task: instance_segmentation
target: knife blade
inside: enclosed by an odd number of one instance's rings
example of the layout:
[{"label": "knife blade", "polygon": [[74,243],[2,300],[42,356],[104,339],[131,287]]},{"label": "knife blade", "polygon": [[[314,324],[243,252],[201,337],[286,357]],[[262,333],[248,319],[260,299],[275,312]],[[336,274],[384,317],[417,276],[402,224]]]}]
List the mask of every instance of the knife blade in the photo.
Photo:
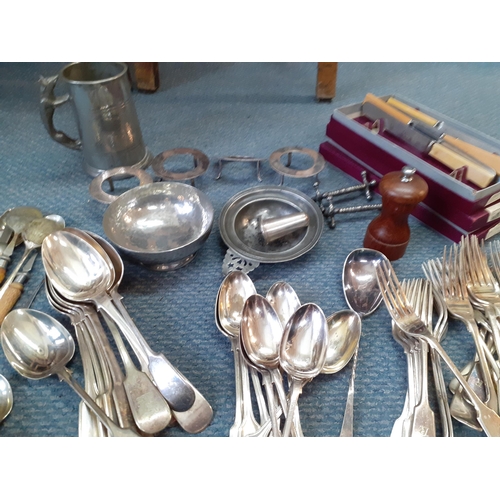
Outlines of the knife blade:
[{"label": "knife blade", "polygon": [[493,169],[500,175],[500,155],[482,148],[474,145],[468,142],[443,132],[442,128],[444,123],[394,98],[390,96],[387,103],[405,113],[413,119],[412,126],[439,142],[444,142],[477,161]]},{"label": "knife blade", "polygon": [[13,281],[5,291],[0,301],[0,324],[2,323],[5,317],[14,307],[23,292],[25,282],[29,279],[29,275],[38,254],[34,253],[27,261],[18,273]]},{"label": "knife blade", "polygon": [[467,179],[482,188],[489,186],[497,176],[496,171],[490,167],[478,162],[448,146],[438,142],[415,128],[412,124],[414,120],[403,112],[394,108],[381,99],[371,94],[367,94],[362,104],[362,113],[371,120],[383,120],[384,128],[422,153],[432,157],[454,171],[465,166],[467,167]]},{"label": "knife blade", "polygon": [[0,285],[4,279],[6,274],[6,270],[11,259],[12,254],[15,248],[17,239],[15,233],[11,238],[8,244],[0,256]]},{"label": "knife blade", "polygon": [[2,255],[12,236],[14,232],[13,229],[6,225],[3,229],[0,235],[0,255]]}]

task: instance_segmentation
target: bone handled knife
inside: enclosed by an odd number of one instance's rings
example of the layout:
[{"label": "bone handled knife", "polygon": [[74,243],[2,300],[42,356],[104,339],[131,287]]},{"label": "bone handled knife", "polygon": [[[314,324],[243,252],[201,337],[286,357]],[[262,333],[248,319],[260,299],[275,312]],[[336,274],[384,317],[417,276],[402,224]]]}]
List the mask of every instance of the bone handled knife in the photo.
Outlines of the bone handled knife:
[{"label": "bone handled knife", "polygon": [[467,166],[467,179],[481,188],[489,186],[495,179],[497,174],[494,169],[471,158],[455,149],[433,139],[413,126],[414,120],[404,113],[388,104],[383,100],[371,94],[367,94],[362,104],[362,113],[371,120],[383,120],[384,128],[422,153],[431,156],[452,170]]},{"label": "bone handled knife", "polygon": [[402,102],[391,96],[388,98],[387,103],[401,111],[410,117],[419,121],[431,127],[439,128],[443,126],[443,122],[436,119],[407,104]]},{"label": "bone handled knife", "polygon": [[5,291],[0,301],[0,324],[2,323],[6,315],[13,309],[24,290],[24,284],[29,278],[29,274],[32,268],[38,253],[34,253],[29,259]]},{"label": "bone handled knife", "polygon": [[440,129],[444,123],[392,97],[387,100],[388,104],[396,108],[411,117],[415,121],[411,124],[419,130],[433,138],[439,142],[444,142],[479,162],[494,169],[500,176],[500,155],[491,152],[448,134],[443,133]]}]

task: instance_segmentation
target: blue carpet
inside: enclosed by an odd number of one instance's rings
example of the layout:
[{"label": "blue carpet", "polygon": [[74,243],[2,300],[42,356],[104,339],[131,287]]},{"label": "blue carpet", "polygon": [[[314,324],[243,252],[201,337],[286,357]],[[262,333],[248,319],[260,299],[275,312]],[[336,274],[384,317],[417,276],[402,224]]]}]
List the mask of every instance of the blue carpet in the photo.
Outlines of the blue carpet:
[{"label": "blue carpet", "polygon": [[[330,105],[314,101],[316,65],[312,63],[261,63],[161,64],[161,89],[155,94],[133,94],[145,141],[154,155],[171,148],[186,147],[201,149],[212,161],[210,169],[195,185],[211,198],[217,217],[228,198],[246,188],[258,185],[254,169],[247,165],[227,164],[219,181],[215,181],[217,158],[229,155],[252,155],[266,158],[278,148],[297,145],[317,150],[325,135],[325,129],[334,108],[362,100],[367,91],[380,95],[396,92],[500,139],[500,64],[434,63],[339,63],[336,99]],[[229,344],[214,325],[214,301],[222,278],[221,265],[226,250],[216,224],[207,242],[191,264],[173,273],[155,273],[128,261],[120,291],[131,314],[153,349],[166,355],[206,397],[214,409],[214,420],[200,436],[226,436],[234,418],[234,387],[233,360]],[[66,224],[103,235],[101,220],[106,207],[88,196],[89,176],[83,172],[81,154],[58,145],[49,138],[41,122],[38,109],[38,76],[56,74],[63,65],[58,63],[4,63],[0,65],[0,161],[4,189],[0,204],[0,212],[17,205],[37,205],[45,214],[58,213],[65,218]],[[406,361],[401,347],[392,339],[388,312],[382,307],[364,321],[357,371],[355,401],[355,436],[388,436],[403,406],[406,383]],[[249,275],[262,295],[276,281],[285,280],[294,287],[302,302],[316,302],[327,315],[346,307],[342,290],[341,275],[344,259],[352,249],[362,246],[365,230],[374,213],[338,216],[336,230],[325,229],[317,246],[306,255],[289,263],[262,265]],[[77,436],[79,398],[54,376],[43,380],[28,380],[16,374],[0,351],[0,371],[11,383],[16,401],[12,413],[0,426],[0,436]],[[335,375],[322,375],[306,386],[300,400],[301,419],[305,436],[338,436],[341,426],[351,366]],[[394,265],[399,278],[422,277],[421,262],[439,256],[450,241],[411,218],[412,237],[406,255]],[[462,324],[452,321],[443,346],[460,367],[473,355],[473,343]],[[353,185],[353,180],[332,166],[320,175],[321,187],[327,190]],[[77,131],[68,105],[56,111],[56,126],[75,136]],[[51,309],[42,291],[32,307],[50,314],[72,330],[68,319]],[[24,294],[28,297],[42,279],[42,263],[38,260]],[[311,180],[286,179],[284,184],[314,195]],[[265,164],[262,170],[263,184],[278,184],[278,176]],[[454,422],[456,436],[478,436],[483,435]],[[82,381],[82,369],[78,353],[69,365],[78,380]],[[180,427],[166,430],[163,436],[188,436]],[[342,205],[364,202],[358,194],[343,200]],[[19,259],[22,250],[18,248],[13,259]],[[445,369],[447,381],[452,377]]]}]

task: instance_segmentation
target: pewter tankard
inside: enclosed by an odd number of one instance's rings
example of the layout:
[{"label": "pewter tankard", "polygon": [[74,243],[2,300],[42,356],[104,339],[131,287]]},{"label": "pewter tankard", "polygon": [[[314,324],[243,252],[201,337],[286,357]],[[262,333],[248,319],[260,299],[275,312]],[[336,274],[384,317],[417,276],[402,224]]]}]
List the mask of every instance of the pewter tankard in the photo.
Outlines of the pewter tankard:
[{"label": "pewter tankard", "polygon": [[[71,149],[82,150],[84,158],[84,170],[93,177],[113,168],[126,166],[144,168],[148,166],[152,160],[152,156],[145,146],[136,111],[131,94],[130,83],[127,72],[127,65],[123,63],[99,63],[73,63],[64,67],[58,75],[40,79],[41,89],[40,109],[42,120],[50,136],[57,142]],[[56,108],[69,101],[72,103],[80,138],[72,139],[63,132],[56,129],[53,122],[53,116]],[[59,97],[54,94],[54,89],[59,78],[69,87],[69,93]]]}]

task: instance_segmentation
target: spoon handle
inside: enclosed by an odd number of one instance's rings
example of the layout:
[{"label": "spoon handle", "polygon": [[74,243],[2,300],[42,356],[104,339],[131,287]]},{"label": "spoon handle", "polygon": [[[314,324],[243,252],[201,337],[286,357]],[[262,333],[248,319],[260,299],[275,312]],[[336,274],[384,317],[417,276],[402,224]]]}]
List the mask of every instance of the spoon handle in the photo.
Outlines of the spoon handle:
[{"label": "spoon handle", "polygon": [[340,434],[340,437],[353,437],[354,403],[354,388],[356,369],[358,356],[359,342],[354,353],[353,359],[353,363],[346,404],[342,426]]},{"label": "spoon handle", "polygon": [[270,418],[268,410],[266,401],[263,394],[261,382],[256,368],[250,367],[250,373],[251,377],[258,408],[259,414],[259,421],[261,426]]},{"label": "spoon handle", "polygon": [[292,427],[296,410],[298,407],[298,399],[302,391],[305,380],[297,379],[292,377],[292,381],[290,395],[290,399],[288,409],[288,413],[283,430],[282,437],[289,437]]},{"label": "spoon handle", "polygon": [[238,437],[240,424],[241,425],[243,413],[242,409],[243,407],[242,384],[242,370],[241,355],[239,351],[239,342],[237,338],[232,337],[230,338],[231,344],[231,348],[233,352],[235,376],[235,415],[234,422],[230,429],[229,434],[230,437]]},{"label": "spoon handle", "polygon": [[104,312],[103,316],[114,339],[123,362],[126,374],[123,385],[130,410],[134,421],[140,430],[148,434],[155,434],[167,427],[171,420],[171,411],[165,399],[147,375],[137,369],[130,356],[116,326],[108,316]]},{"label": "spoon handle", "polygon": [[[213,409],[205,398],[190,381],[185,378],[162,354],[157,355],[151,350],[129,314],[127,310],[122,302],[122,298],[116,290],[111,290],[111,302],[121,319],[125,319],[127,326],[132,329],[132,334],[136,335],[143,352],[152,352],[149,360],[149,364],[144,372],[148,374],[170,405],[173,415],[180,426],[187,432],[196,434],[204,430],[211,423],[213,416]],[[174,392],[178,397],[182,397],[184,403],[188,403],[192,396],[193,400],[192,405],[186,404],[182,404],[189,407],[184,411],[175,407],[165,396],[165,392],[159,389],[163,382],[168,382],[167,388],[170,393]],[[152,368],[156,368],[157,372],[153,372]]]},{"label": "spoon handle", "polygon": [[60,379],[65,381],[81,398],[85,403],[94,413],[101,422],[105,425],[109,432],[114,437],[140,437],[136,432],[131,429],[125,429],[121,428],[112,421],[90,397],[88,394],[73,378],[70,371],[65,366],[56,373]]},{"label": "spoon handle", "polygon": [[97,314],[94,310],[89,308],[87,311],[87,315],[84,321],[87,326],[92,341],[100,351],[103,362],[109,370],[109,377],[110,391],[114,404],[119,422],[122,427],[132,427],[135,425],[130,406],[124,387],[124,376]]},{"label": "spoon handle", "polygon": [[262,371],[263,382],[266,392],[269,407],[270,419],[271,417],[272,431],[273,437],[280,437],[281,435],[279,427],[278,420],[276,416],[277,408],[275,396],[274,391],[274,387],[270,372]]},{"label": "spoon handle", "polygon": [[96,303],[100,309],[104,310],[117,325],[130,343],[139,343],[147,354],[148,360],[148,373],[152,376],[153,380],[162,394],[169,404],[172,410],[180,412],[184,412],[193,406],[195,398],[194,392],[191,386],[187,380],[178,370],[173,367],[163,355],[157,354],[151,350],[133,322],[130,318],[125,319],[112,300],[110,296],[106,295],[95,299]]},{"label": "spoon handle", "polygon": [[500,437],[500,416],[481,401],[474,391],[471,388],[466,380],[441,345],[433,338],[429,335],[423,334],[412,334],[425,340],[429,345],[433,349],[437,352],[453,374],[457,379],[463,388],[468,397],[469,401],[474,407],[477,413],[477,417],[480,424],[486,434],[491,437]]}]

